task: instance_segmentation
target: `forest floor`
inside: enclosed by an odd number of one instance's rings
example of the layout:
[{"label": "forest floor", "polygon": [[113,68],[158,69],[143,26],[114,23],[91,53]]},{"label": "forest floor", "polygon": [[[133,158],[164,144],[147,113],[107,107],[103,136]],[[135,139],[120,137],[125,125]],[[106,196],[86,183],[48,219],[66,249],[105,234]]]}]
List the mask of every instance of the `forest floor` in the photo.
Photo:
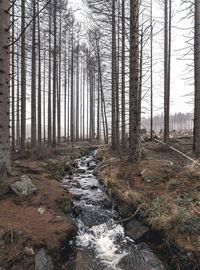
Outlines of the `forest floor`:
[{"label": "forest floor", "polygon": [[[151,228],[151,234],[146,237],[145,242],[151,242],[151,246],[157,250],[161,250],[162,257],[166,257],[167,251],[174,269],[192,269],[195,263],[198,270],[200,247],[200,167],[195,166],[187,159],[171,149],[167,146],[154,141],[142,142],[143,158],[139,163],[133,164],[128,161],[128,151],[112,151],[109,146],[96,146],[99,150],[96,157],[100,162],[95,172],[102,183],[106,188],[108,193],[117,203],[117,207],[122,219],[132,217],[137,211],[137,219]],[[55,149],[44,147],[37,148],[33,150],[27,150],[23,153],[12,153],[12,168],[18,175],[9,179],[7,192],[0,200],[0,270],[13,269],[11,270],[27,269],[34,270],[35,259],[40,250],[44,249],[50,255],[58,269],[69,270],[65,262],[73,252],[66,244],[76,233],[78,229],[71,219],[67,218],[73,199],[72,195],[60,186],[60,181],[69,169],[73,171],[72,162],[96,147],[86,142],[73,145],[65,144]],[[26,197],[20,197],[13,193],[10,187],[21,175],[27,175],[37,188],[37,192]],[[192,142],[189,136],[181,139],[176,138],[170,140],[170,145],[194,158],[192,151]],[[44,214],[39,212],[40,208],[45,209]]]},{"label": "forest floor", "polygon": [[[130,218],[136,213],[139,220],[150,227],[153,235],[147,237],[146,241],[153,240],[155,249],[165,250],[163,255],[166,257],[166,246],[169,253],[168,261],[176,269],[193,269],[193,265],[200,269],[200,261],[199,257],[200,251],[200,166],[195,166],[192,162],[176,152],[172,150],[166,145],[161,144],[155,141],[142,142],[143,153],[143,157],[141,161],[134,165],[128,161],[128,154],[119,150],[114,152],[109,148],[104,148],[99,151],[96,158],[102,160],[95,172],[102,183],[106,186],[108,194],[116,200],[117,204],[117,208],[123,219]],[[183,152],[191,157],[195,158],[192,153],[192,143],[191,138],[174,139],[170,139],[170,145]],[[156,236],[163,239],[155,246]]]},{"label": "forest floor", "polygon": [[[70,207],[73,199],[71,195],[61,187],[59,181],[69,168],[74,169],[69,166],[65,167],[67,162],[69,165],[73,160],[82,156],[90,146],[84,144],[77,146],[73,146],[69,144],[52,150],[46,147],[37,148],[34,150],[27,150],[23,153],[12,153],[12,169],[16,172],[17,176],[9,179],[7,192],[0,200],[0,270],[10,269],[14,270],[27,269],[35,269],[35,257],[40,249],[44,248],[47,255],[43,260],[48,259],[49,254],[53,259],[54,265],[58,265],[56,269],[67,269],[64,265],[65,261],[72,251],[68,251],[67,242],[76,234],[78,229],[74,223],[66,214],[70,211]],[[28,196],[18,197],[10,188],[12,183],[19,179],[21,175],[26,175],[30,178],[32,183],[37,187],[37,192]],[[43,212],[40,212],[41,208]]]}]

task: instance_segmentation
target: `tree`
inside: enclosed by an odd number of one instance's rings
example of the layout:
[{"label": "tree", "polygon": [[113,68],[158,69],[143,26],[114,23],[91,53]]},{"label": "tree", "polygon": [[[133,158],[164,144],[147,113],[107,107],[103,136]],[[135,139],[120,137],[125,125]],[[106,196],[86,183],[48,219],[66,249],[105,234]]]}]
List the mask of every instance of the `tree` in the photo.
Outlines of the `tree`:
[{"label": "tree", "polygon": [[[37,21],[33,20],[32,33],[32,67],[31,86],[31,139],[32,147],[34,147],[36,143],[36,22]],[[32,0],[33,16],[34,18],[36,14],[36,5],[35,0]]]},{"label": "tree", "polygon": [[25,40],[25,0],[21,0],[21,34],[22,32],[21,41],[21,149],[24,150],[26,145],[25,143],[26,141],[26,63],[25,59],[26,55]]},{"label": "tree", "polygon": [[56,17],[57,11],[57,0],[54,0],[54,42],[53,59],[53,147],[57,146],[56,145],[56,96],[57,78],[57,15]]},{"label": "tree", "polygon": [[9,47],[10,40],[9,27],[10,17],[9,15],[10,1],[6,0],[2,0],[0,3],[0,61],[0,190],[6,181],[7,177],[7,172],[10,168],[10,151],[9,128],[9,83],[10,61],[10,45]]},{"label": "tree", "polygon": [[200,154],[200,2],[199,0],[195,0],[195,26],[194,45],[194,59],[195,79],[195,92],[194,121],[194,136],[193,149],[195,153],[199,156]]},{"label": "tree", "polygon": [[126,143],[126,128],[125,117],[126,119],[125,110],[125,33],[125,0],[122,0],[122,96],[121,94],[122,100],[121,102],[122,106],[122,115],[121,113],[122,119],[122,146],[125,147]]},{"label": "tree", "polygon": [[133,162],[138,161],[141,157],[141,152],[140,129],[140,105],[141,103],[139,81],[139,24],[139,0],[130,1],[130,89],[129,98],[130,106],[129,110],[130,116],[130,124],[129,131],[130,135],[129,139],[130,153],[130,160]]},{"label": "tree", "polygon": [[116,17],[115,11],[116,5],[116,0],[112,0],[112,146],[115,150],[117,142],[116,139]]}]

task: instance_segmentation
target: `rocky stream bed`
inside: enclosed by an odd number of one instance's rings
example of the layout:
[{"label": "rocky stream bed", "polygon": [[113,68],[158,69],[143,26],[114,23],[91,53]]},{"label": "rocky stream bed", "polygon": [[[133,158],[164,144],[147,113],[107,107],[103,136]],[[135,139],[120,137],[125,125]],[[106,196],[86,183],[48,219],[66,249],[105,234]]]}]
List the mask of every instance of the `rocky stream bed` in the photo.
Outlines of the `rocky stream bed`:
[{"label": "rocky stream bed", "polygon": [[76,255],[72,255],[68,260],[67,265],[70,270],[143,270],[160,270],[169,269],[154,253],[149,246],[144,243],[137,244],[130,236],[134,234],[135,238],[139,235],[145,233],[146,228],[134,220],[125,228],[117,222],[121,219],[116,211],[114,203],[107,194],[104,188],[93,174],[93,171],[96,167],[95,155],[97,151],[93,151],[88,155],[74,161],[74,166],[76,169],[75,177],[68,174],[64,177],[61,185],[72,193],[74,197],[72,212],[70,217],[75,221],[79,229],[76,238],[70,242],[71,249],[76,251]]}]

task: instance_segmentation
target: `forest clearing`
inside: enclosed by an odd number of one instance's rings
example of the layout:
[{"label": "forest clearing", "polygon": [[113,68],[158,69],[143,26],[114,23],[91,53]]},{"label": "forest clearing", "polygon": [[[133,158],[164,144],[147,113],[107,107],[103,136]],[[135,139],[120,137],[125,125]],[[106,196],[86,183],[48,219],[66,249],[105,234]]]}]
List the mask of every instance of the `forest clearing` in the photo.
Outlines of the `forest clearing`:
[{"label": "forest clearing", "polygon": [[0,270],[200,270],[200,0],[191,1],[151,0],[0,0]]}]

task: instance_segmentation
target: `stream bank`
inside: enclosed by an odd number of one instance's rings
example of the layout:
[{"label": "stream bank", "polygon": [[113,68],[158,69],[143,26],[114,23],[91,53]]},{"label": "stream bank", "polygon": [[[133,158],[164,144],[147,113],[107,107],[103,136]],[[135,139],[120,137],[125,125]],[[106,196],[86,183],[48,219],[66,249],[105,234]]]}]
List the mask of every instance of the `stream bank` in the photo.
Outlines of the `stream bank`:
[{"label": "stream bank", "polygon": [[[152,142],[142,146],[145,154],[148,152],[143,160],[136,164],[132,164],[128,162],[128,152],[122,151],[114,152],[109,147],[100,149],[95,159],[100,162],[94,172],[100,182],[105,188],[108,194],[116,203],[116,208],[122,219],[126,219],[136,214],[135,217],[123,223],[125,227],[129,227],[126,233],[130,233],[130,224],[137,222],[146,228],[138,238],[136,234],[132,237],[139,243],[144,241],[149,244],[156,253],[173,269],[189,270],[200,269],[199,249],[198,245],[199,233],[199,218],[192,209],[188,209],[189,204],[194,207],[195,203],[199,201],[198,197],[198,192],[194,191],[198,188],[199,173],[198,169],[189,170],[183,166],[184,162],[167,149],[158,149],[156,143]],[[181,195],[188,189],[187,197]],[[193,195],[193,200],[189,200]]]},{"label": "stream bank", "polygon": [[[31,270],[59,270],[64,269],[64,264],[73,251],[69,248],[69,242],[76,234],[78,230],[77,226],[69,216],[70,211],[73,198],[71,194],[60,186],[60,181],[67,172],[74,173],[73,163],[75,159],[79,158],[93,150],[90,146],[86,144],[74,146],[69,144],[55,149],[44,147],[40,147],[40,149],[32,149],[17,153],[17,152],[12,153],[12,167],[15,172],[15,176],[9,179],[7,190],[4,194],[0,196],[0,270],[20,270],[24,269]],[[22,192],[20,195],[20,187]]]}]

